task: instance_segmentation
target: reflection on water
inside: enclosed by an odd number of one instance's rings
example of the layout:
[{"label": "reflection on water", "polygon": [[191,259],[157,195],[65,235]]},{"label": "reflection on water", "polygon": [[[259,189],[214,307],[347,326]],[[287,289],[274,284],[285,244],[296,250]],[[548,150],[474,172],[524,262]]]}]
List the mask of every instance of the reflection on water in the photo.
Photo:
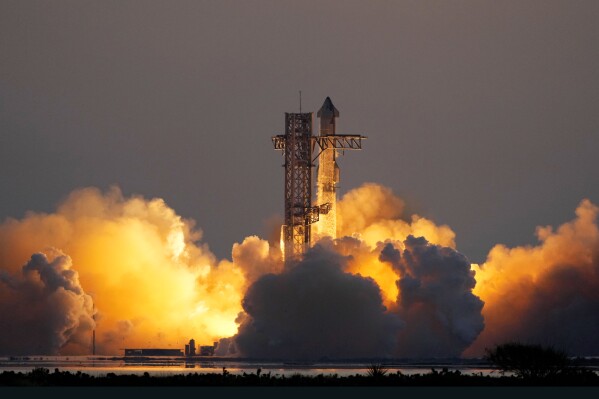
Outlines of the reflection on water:
[{"label": "reflection on water", "polygon": [[[315,375],[319,374],[345,376],[367,373],[367,369],[372,363],[343,363],[339,362],[331,363],[291,363],[260,361],[250,361],[222,358],[197,358],[190,361],[180,358],[159,357],[135,358],[122,358],[94,356],[34,356],[30,357],[0,357],[0,372],[6,371],[27,372],[39,367],[47,368],[52,371],[57,368],[61,371],[80,372],[95,376],[102,376],[109,373],[122,374],[136,374],[141,375],[146,372],[153,376],[162,376],[193,373],[222,373],[224,368],[232,374],[253,373],[259,368],[263,374],[270,372],[272,376],[290,376],[295,374],[310,375]],[[471,361],[469,362],[452,363],[446,362],[442,363],[428,362],[413,363],[405,362],[401,363],[385,364],[390,373],[400,372],[407,375],[429,373],[433,368],[440,372],[444,367],[451,371],[458,370],[465,374],[499,375],[499,371],[492,368],[481,361]]]}]

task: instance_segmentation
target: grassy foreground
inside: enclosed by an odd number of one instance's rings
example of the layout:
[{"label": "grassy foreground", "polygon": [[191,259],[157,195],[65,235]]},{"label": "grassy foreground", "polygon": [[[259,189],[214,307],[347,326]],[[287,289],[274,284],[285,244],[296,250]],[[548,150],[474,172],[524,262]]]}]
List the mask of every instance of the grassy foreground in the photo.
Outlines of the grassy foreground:
[{"label": "grassy foreground", "polygon": [[147,372],[142,375],[117,375],[111,372],[105,376],[93,376],[80,372],[73,373],[56,369],[52,372],[45,368],[37,368],[27,373],[7,371],[0,374],[0,386],[599,386],[599,375],[593,371],[573,368],[567,372],[547,378],[526,378],[515,376],[500,376],[466,375],[458,371],[450,371],[446,369],[439,371],[433,369],[426,374],[406,375],[399,372],[391,373],[383,366],[372,365],[365,374],[359,374],[348,376],[329,375],[323,374],[312,376],[297,374],[290,376],[271,375],[271,373],[262,373],[259,368],[255,373],[231,374],[224,367],[222,374],[208,373],[204,374],[192,373],[167,376],[150,376]]}]

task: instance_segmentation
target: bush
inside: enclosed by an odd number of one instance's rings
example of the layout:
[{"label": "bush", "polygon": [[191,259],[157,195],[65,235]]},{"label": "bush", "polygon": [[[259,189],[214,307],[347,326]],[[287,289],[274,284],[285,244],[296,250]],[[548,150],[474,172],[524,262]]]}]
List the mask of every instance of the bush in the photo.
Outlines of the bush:
[{"label": "bush", "polygon": [[517,377],[527,379],[541,379],[553,377],[566,373],[571,362],[565,352],[549,347],[545,347],[538,345],[529,345],[518,343],[506,343],[495,347],[494,349],[487,349],[485,358],[503,371],[513,372]]},{"label": "bush", "polygon": [[371,364],[367,369],[367,375],[370,377],[379,379],[385,376],[388,372],[388,368],[387,368],[380,364]]}]

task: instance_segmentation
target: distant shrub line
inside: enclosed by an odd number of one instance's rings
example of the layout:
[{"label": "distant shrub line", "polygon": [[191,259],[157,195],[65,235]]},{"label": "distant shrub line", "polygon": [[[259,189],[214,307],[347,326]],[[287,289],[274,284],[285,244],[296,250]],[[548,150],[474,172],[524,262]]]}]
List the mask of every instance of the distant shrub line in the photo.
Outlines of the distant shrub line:
[{"label": "distant shrub line", "polygon": [[[192,373],[167,376],[150,376],[147,372],[142,375],[119,375],[112,373],[102,376],[93,376],[79,371],[75,373],[55,369],[52,373],[46,368],[36,368],[27,373],[7,371],[0,374],[0,386],[599,386],[599,374],[588,368],[575,366],[565,353],[550,347],[517,343],[507,343],[488,350],[485,358],[502,372],[502,376],[488,376],[481,373],[472,375],[463,373],[458,370],[451,371],[443,367],[440,372],[433,368],[429,373],[406,375],[398,371],[392,374],[387,367],[381,364],[372,364],[366,370],[366,374],[358,374],[347,376],[341,376],[334,374],[304,375],[299,373],[288,376],[265,373],[259,368],[253,373],[231,374],[224,366],[221,373]],[[507,371],[512,375],[503,375]]]},{"label": "distant shrub line", "polygon": [[259,369],[254,373],[232,374],[224,368],[222,373],[192,373],[167,376],[150,376],[147,372],[142,375],[119,375],[112,373],[102,376],[93,376],[80,372],[60,371],[56,369],[52,372],[45,368],[37,368],[27,373],[7,371],[0,374],[0,386],[599,386],[599,376],[594,372],[583,369],[573,369],[568,373],[564,373],[557,376],[533,378],[525,378],[514,376],[485,376],[481,374],[470,375],[462,374],[459,370],[451,371],[445,368],[439,371],[432,369],[429,373],[410,375],[406,375],[399,372],[392,373],[380,366],[371,367],[365,375],[359,374],[344,376],[320,374],[315,376],[296,374],[287,376],[264,373]]}]

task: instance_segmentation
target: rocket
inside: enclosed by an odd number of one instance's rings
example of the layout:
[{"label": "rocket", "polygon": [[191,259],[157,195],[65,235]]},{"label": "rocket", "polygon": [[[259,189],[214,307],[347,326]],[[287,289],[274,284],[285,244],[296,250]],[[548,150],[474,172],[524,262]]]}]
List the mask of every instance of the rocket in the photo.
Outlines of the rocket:
[{"label": "rocket", "polygon": [[317,117],[320,118],[320,135],[335,135],[335,118],[339,117],[339,111],[336,109],[331,100],[330,97],[327,97],[319,111],[317,113]]},{"label": "rocket", "polygon": [[[317,116],[320,120],[320,127],[319,132],[320,136],[335,135],[336,131],[336,120],[339,116],[339,112],[334,105],[329,97],[327,96],[323,104],[317,114]],[[333,172],[333,186],[330,191],[334,191],[336,185],[339,181],[340,173],[338,165],[336,161],[336,151],[332,149],[329,150],[332,157],[334,171]],[[324,159],[324,162],[319,163],[319,170],[321,163],[331,162],[329,160]]]},{"label": "rocket", "polygon": [[[321,215],[318,223],[314,239],[318,239],[327,236],[332,238],[336,238],[336,186],[340,179],[339,168],[336,161],[336,150],[333,148],[327,148],[319,157],[319,163],[317,171],[317,200],[320,205],[328,203],[330,207],[329,213]],[[317,116],[320,120],[319,136],[328,136],[335,135],[336,129],[336,118],[339,117],[339,112],[335,107],[328,96],[319,111],[317,112]]]}]

